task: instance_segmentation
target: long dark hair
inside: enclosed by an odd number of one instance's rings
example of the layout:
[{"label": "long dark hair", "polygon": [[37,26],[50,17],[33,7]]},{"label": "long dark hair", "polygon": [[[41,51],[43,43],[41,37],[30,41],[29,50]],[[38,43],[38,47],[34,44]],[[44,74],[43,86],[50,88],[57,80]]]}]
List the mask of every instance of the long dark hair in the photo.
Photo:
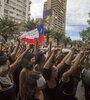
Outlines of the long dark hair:
[{"label": "long dark hair", "polygon": [[7,61],[9,59],[7,57],[1,56],[0,57],[0,66],[4,65]]},{"label": "long dark hair", "polygon": [[40,64],[40,61],[41,63],[43,56],[44,58],[44,55],[41,51],[39,54],[38,52],[36,59],[35,64]]},{"label": "long dark hair", "polygon": [[[31,99],[30,100],[34,100],[35,97],[35,91],[37,87],[37,81],[40,78],[40,72],[37,72],[37,71],[30,71],[27,74],[25,78],[25,80],[23,84],[23,88],[22,87],[23,95],[21,95],[22,98],[25,98],[25,100]],[[23,97],[23,96],[25,96]],[[24,100],[24,99],[23,100]]]}]

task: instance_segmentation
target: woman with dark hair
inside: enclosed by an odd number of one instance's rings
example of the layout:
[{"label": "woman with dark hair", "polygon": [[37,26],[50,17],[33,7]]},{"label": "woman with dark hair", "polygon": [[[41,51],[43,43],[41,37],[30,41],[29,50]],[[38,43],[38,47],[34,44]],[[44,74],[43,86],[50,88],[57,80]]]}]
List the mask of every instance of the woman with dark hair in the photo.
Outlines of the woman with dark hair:
[{"label": "woman with dark hair", "polygon": [[46,58],[45,57],[43,53],[41,52],[37,54],[35,64],[35,70],[40,70],[42,67],[43,69],[43,67],[45,63]]},{"label": "woman with dark hair", "polygon": [[17,67],[17,66],[21,61],[23,56],[29,51],[30,47],[28,47],[17,59],[14,63],[10,65],[9,59],[8,58],[4,56],[0,56],[0,99],[3,100],[15,100],[16,98],[16,91],[15,84],[14,84],[12,75],[14,71]]},{"label": "woman with dark hair", "polygon": [[41,74],[40,72],[34,71],[28,71],[27,69],[27,72],[21,72],[20,75],[20,81],[19,88],[21,100],[44,100],[44,95],[42,91],[40,90],[43,89],[45,86],[46,82],[44,78]]},{"label": "woman with dark hair", "polygon": [[[15,83],[16,83],[16,93],[20,92],[19,91],[19,77],[20,73],[23,68],[26,68],[30,70],[33,70],[33,66],[35,61],[35,58],[33,53],[29,53],[29,52],[23,57],[22,61],[15,70],[13,74],[13,78]],[[31,61],[32,59],[32,63],[31,65]]]}]

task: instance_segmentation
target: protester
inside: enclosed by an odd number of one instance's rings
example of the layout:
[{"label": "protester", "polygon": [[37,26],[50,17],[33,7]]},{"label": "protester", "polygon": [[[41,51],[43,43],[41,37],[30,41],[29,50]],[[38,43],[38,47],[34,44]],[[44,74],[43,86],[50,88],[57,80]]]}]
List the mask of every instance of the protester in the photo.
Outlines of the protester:
[{"label": "protester", "polygon": [[[40,73],[41,72],[31,71],[25,71],[27,72],[24,71],[20,73],[20,94],[21,100],[44,100],[44,95],[42,91],[40,90],[43,89],[46,83],[45,79],[44,78]],[[28,70],[27,68],[26,70]]]},{"label": "protester", "polygon": [[28,47],[18,58],[14,61],[13,62],[11,65],[10,60],[7,55],[7,53],[5,56],[6,51],[5,53],[2,51],[0,51],[1,52],[0,59],[0,99],[5,100],[16,100],[16,88],[15,84],[13,80],[13,73],[15,69],[16,69],[18,64],[20,64],[20,62],[21,62],[24,55],[29,51],[30,47]]},{"label": "protester", "polygon": [[[47,53],[41,52],[38,46],[38,41],[39,40],[35,39],[35,46],[34,46],[30,44],[27,48],[27,44],[21,42],[19,41],[21,40],[17,39],[18,44],[17,42],[16,46],[11,43],[4,43],[0,42],[0,100],[16,100],[17,96],[19,100],[77,100],[75,97],[75,89],[73,89],[78,87],[74,86],[75,82],[74,81],[75,77],[74,75],[75,71],[77,73],[78,68],[81,67],[82,64],[85,64],[85,70],[82,76],[87,77],[87,74],[85,73],[89,73],[89,59],[90,53],[88,52],[90,47],[89,46],[90,43],[88,41],[88,49],[81,48],[80,52],[76,52],[78,53],[76,55],[75,52],[77,49],[77,48],[72,47],[69,53],[63,53],[62,50],[64,46],[62,44],[59,49],[58,47],[57,49],[52,47],[52,43],[51,41],[47,51],[44,51]],[[87,84],[88,82],[82,77],[83,82],[85,89],[85,94],[86,100],[89,100],[89,94],[90,90],[88,85]]]}]

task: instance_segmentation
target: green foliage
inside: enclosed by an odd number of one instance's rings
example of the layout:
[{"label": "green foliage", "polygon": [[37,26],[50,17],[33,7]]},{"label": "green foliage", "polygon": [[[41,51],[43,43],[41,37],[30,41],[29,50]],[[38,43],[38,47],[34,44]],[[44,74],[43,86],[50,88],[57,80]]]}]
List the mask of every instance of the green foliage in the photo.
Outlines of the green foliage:
[{"label": "green foliage", "polygon": [[66,45],[71,45],[72,43],[72,41],[70,37],[66,37],[66,35],[63,40],[63,42],[66,48],[68,46]]},{"label": "green foliage", "polygon": [[0,17],[0,35],[4,37],[6,41],[8,37],[10,39],[11,39],[15,37],[17,33],[18,35],[19,33],[18,24],[6,17],[2,17],[1,19]]},{"label": "green foliage", "polygon": [[87,43],[88,39],[88,38],[90,35],[90,27],[86,28],[88,29],[82,31],[80,34],[80,36],[85,43]]},{"label": "green foliage", "polygon": [[57,45],[58,47],[60,43],[61,42],[63,41],[64,33],[65,32],[60,31],[58,32],[53,32],[53,37],[55,41],[56,39]]},{"label": "green foliage", "polygon": [[[80,31],[80,36],[85,43],[89,42],[88,41],[89,36],[90,38],[90,27],[86,28],[88,29],[82,31],[81,33]],[[90,20],[87,20],[87,21],[90,26]],[[89,19],[90,17],[90,12],[89,14]]]},{"label": "green foliage", "polygon": [[34,19],[30,20],[32,19],[28,19],[28,21],[27,21],[21,24],[24,24],[22,26],[24,31],[29,31],[34,29],[38,27],[39,27],[39,26],[35,20]]},{"label": "green foliage", "polygon": [[73,42],[72,40],[72,45],[76,47],[80,47],[85,45],[84,44],[82,40],[74,40]]},{"label": "green foliage", "polygon": [[44,33],[46,37],[47,42],[47,46],[49,43],[49,39],[52,33],[52,30],[48,29],[43,31],[45,32]]}]

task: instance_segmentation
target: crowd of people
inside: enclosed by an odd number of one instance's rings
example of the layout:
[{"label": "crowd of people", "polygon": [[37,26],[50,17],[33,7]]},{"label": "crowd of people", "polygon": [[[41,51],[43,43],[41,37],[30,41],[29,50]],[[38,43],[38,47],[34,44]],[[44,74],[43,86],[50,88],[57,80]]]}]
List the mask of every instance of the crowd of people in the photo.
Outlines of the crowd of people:
[{"label": "crowd of people", "polygon": [[[81,47],[80,51],[76,54],[77,49],[74,47],[71,48],[70,52],[66,53],[64,53],[62,52],[63,46],[62,44],[59,49],[52,49],[52,43],[51,41],[48,47],[48,50],[44,52],[41,52],[38,46],[38,42],[36,38],[35,41],[36,43],[34,47],[32,44],[28,45],[24,43],[22,43],[17,37],[17,42],[16,47],[14,44],[8,43],[0,42],[0,100],[77,100],[79,99],[75,97],[76,92],[78,83],[81,79],[82,81],[82,83],[85,89],[85,100],[90,100],[90,42],[88,42],[88,45],[87,50],[85,47]],[[81,72],[79,69],[80,67],[82,70]],[[78,76],[79,78],[76,77]],[[46,55],[47,53],[47,57]],[[79,74],[78,72],[79,70]]]}]

